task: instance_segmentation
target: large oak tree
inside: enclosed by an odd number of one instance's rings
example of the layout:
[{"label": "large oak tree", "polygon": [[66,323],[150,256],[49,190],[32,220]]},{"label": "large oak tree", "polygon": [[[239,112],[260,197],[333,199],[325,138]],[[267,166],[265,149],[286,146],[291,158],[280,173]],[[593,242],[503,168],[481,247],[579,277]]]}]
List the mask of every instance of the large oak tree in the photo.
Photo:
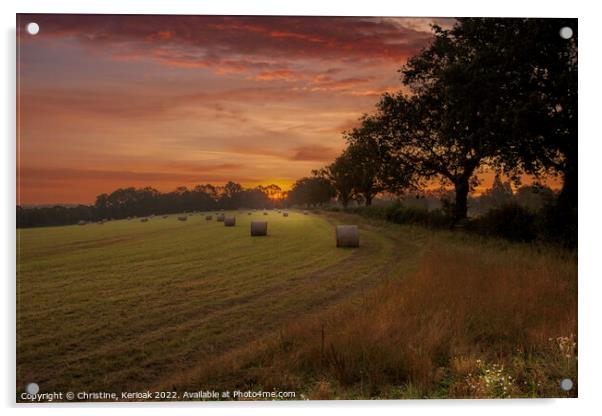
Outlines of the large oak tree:
[{"label": "large oak tree", "polygon": [[376,125],[380,125],[379,140],[386,145],[400,166],[411,166],[417,181],[437,179],[452,184],[455,190],[454,216],[457,221],[466,217],[468,193],[477,182],[477,171],[486,166],[518,177],[523,173],[538,174],[553,172],[561,174],[564,180],[563,197],[576,205],[577,152],[576,123],[576,40],[561,39],[559,29],[566,25],[573,27],[576,35],[576,22],[571,20],[549,19],[459,19],[452,29],[446,30],[434,25],[435,36],[431,45],[409,60],[401,71],[406,91],[384,95],[377,106],[377,113],[364,121],[378,120]]}]

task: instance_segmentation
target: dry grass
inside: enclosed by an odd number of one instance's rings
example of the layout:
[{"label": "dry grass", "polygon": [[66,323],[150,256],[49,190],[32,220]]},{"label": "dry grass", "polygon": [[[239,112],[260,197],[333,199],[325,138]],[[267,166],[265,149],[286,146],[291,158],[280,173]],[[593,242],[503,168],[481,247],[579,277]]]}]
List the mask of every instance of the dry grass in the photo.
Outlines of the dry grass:
[{"label": "dry grass", "polygon": [[[577,363],[576,353],[577,313],[577,277],[576,258],[571,253],[542,251],[529,246],[500,244],[450,244],[446,240],[434,238],[424,255],[418,271],[402,279],[390,279],[375,287],[360,301],[350,301],[333,310],[305,319],[245,348],[233,351],[202,369],[194,379],[183,382],[185,386],[198,385],[228,388],[258,388],[302,391],[306,397],[317,399],[347,398],[464,397],[576,397]],[[575,382],[575,388],[568,394],[559,389],[559,381],[567,376]]]},{"label": "dry grass", "polygon": [[[19,230],[17,305],[17,388],[35,379],[44,391],[243,390],[290,390],[311,398],[531,397],[576,396],[577,388],[564,394],[557,385],[565,376],[577,382],[577,262],[575,254],[543,247],[492,240],[479,240],[467,235],[375,222],[340,212],[306,216],[296,213],[287,219],[279,216],[270,219],[270,236],[259,239],[249,238],[250,216],[239,216],[240,226],[224,234],[221,224],[194,216],[185,221],[110,221],[103,227],[60,227]],[[332,226],[356,222],[360,225],[362,247],[352,250],[336,250]]]}]

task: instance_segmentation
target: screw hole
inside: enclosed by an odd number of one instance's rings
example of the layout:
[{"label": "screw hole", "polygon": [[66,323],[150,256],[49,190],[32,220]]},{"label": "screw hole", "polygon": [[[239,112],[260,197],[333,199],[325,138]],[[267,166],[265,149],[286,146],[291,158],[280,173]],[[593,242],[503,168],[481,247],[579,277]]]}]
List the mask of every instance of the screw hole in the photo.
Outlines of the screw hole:
[{"label": "screw hole", "polygon": [[561,37],[562,38],[566,40],[570,39],[573,35],[573,31],[571,27],[565,26],[560,29],[559,33]]},{"label": "screw hole", "polygon": [[31,22],[26,25],[26,31],[31,35],[37,35],[39,32],[40,28],[38,24],[34,22]]},{"label": "screw hole", "polygon": [[570,391],[573,387],[573,383],[571,379],[567,378],[565,378],[560,382],[560,386],[562,390],[566,391]]},{"label": "screw hole", "polygon": [[29,383],[28,385],[27,383],[26,389],[25,389],[28,394],[34,395],[38,393],[39,391],[39,385],[36,383]]}]

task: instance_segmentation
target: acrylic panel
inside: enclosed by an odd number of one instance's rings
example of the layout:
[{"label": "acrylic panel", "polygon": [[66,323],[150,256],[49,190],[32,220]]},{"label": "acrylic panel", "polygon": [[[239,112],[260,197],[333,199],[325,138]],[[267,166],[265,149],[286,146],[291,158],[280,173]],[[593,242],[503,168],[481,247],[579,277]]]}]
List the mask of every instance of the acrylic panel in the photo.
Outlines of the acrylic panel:
[{"label": "acrylic panel", "polygon": [[18,402],[87,402],[245,400],[293,400],[577,397],[577,19],[29,14],[18,14],[17,19],[17,304],[16,386]]}]

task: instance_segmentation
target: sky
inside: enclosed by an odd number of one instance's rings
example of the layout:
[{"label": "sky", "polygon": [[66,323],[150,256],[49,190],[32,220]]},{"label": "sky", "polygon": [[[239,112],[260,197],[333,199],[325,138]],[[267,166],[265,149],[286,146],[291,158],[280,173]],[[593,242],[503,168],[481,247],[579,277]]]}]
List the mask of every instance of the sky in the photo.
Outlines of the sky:
[{"label": "sky", "polygon": [[[27,15],[18,16],[18,187],[20,204],[63,203],[92,203],[98,194],[126,186],[152,186],[162,191],[203,183],[222,184],[230,180],[249,186],[274,183],[286,189],[297,179],[331,162],[345,146],[341,132],[355,125],[362,113],[370,112],[382,92],[400,89],[398,69],[431,40],[429,18],[366,18],[202,16]],[[34,37],[23,28],[34,20],[41,29]]]},{"label": "sky", "polygon": [[[450,26],[452,19],[409,18],[212,16],[92,15],[21,15],[17,21],[18,85],[17,110],[18,156],[18,204],[93,203],[97,195],[130,186],[151,186],[163,192],[203,183],[222,184],[232,180],[248,187],[274,183],[288,190],[294,181],[331,162],[346,145],[341,132],[354,126],[363,113],[371,112],[381,93],[401,89],[398,69],[431,41],[430,23]],[[24,30],[29,21],[39,23],[40,32],[33,37]]]}]

